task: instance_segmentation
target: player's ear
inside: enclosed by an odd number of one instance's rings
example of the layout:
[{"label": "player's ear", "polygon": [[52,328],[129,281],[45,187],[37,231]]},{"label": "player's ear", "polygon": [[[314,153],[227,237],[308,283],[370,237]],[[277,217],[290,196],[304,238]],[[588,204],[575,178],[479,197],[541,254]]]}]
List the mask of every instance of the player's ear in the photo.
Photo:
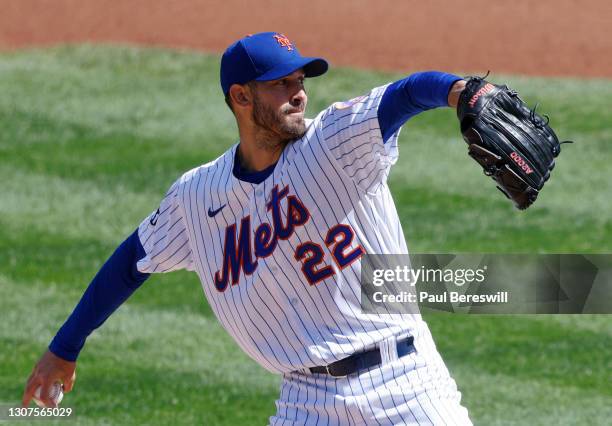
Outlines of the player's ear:
[{"label": "player's ear", "polygon": [[249,106],[252,102],[252,95],[247,85],[234,84],[230,87],[229,94],[232,100],[233,104],[239,106],[244,107]]}]

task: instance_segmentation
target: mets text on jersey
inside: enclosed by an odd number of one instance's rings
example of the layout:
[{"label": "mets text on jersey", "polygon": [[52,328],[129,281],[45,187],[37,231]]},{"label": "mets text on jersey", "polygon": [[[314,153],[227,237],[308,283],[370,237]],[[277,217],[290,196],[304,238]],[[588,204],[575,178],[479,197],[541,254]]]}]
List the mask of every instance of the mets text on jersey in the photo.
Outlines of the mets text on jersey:
[{"label": "mets text on jersey", "polygon": [[[240,228],[237,235],[236,222],[226,227],[223,254],[223,263],[221,269],[217,270],[214,276],[214,281],[216,289],[221,292],[225,291],[231,278],[232,285],[238,284],[241,270],[247,275],[251,275],[256,270],[258,263],[258,258],[265,258],[271,255],[276,248],[279,240],[288,240],[293,234],[296,227],[304,225],[310,219],[311,215],[307,208],[297,196],[289,194],[289,185],[280,190],[277,185],[271,189],[269,201],[266,206],[268,211],[272,212],[272,225],[264,222],[252,234],[250,214],[240,220]],[[344,269],[362,256],[365,252],[361,246],[348,250],[354,238],[354,232],[349,224],[337,224],[329,229],[325,237],[325,245],[331,249],[332,256],[339,269]],[[307,241],[298,245],[293,253],[296,261],[302,262],[301,269],[310,285],[314,285],[335,274],[334,269],[329,265],[322,266],[324,252],[321,246],[311,241]],[[282,219],[281,202],[285,197],[287,201],[286,222]]]}]

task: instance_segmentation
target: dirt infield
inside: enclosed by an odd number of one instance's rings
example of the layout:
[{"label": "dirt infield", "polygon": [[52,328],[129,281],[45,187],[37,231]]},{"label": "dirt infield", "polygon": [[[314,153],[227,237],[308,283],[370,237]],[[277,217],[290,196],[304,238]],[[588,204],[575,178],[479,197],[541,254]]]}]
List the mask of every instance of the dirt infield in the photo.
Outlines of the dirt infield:
[{"label": "dirt infield", "polygon": [[0,0],[0,48],[7,49],[70,42],[127,42],[141,44],[193,48],[206,51],[220,52],[233,40],[249,33],[267,30],[283,32],[297,44],[303,54],[325,56],[333,64],[401,71],[432,69],[461,72],[504,72],[541,75],[612,77],[612,3],[602,0],[517,0],[513,3],[487,0],[424,1],[400,0],[312,0],[297,2],[280,1],[198,0]]}]

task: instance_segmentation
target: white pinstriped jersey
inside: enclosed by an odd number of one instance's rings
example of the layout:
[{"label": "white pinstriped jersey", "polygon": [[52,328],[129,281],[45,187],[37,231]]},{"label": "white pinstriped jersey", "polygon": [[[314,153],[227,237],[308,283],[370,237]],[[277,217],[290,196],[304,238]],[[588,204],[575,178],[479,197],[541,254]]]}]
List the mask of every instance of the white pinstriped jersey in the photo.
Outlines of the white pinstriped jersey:
[{"label": "white pinstriped jersey", "polygon": [[308,124],[306,135],[285,148],[272,174],[259,184],[239,180],[232,174],[237,144],[214,161],[187,172],[171,187],[157,212],[143,221],[139,228],[139,236],[147,256],[138,262],[139,271],[150,273],[185,269],[197,271],[208,300],[218,319],[245,352],[266,369],[283,373],[318,365],[325,365],[376,345],[391,336],[417,335],[427,327],[418,315],[362,315],[360,307],[360,277],[361,257],[366,253],[407,253],[407,247],[396,209],[387,184],[387,176],[398,155],[397,133],[383,144],[377,113],[381,98],[387,86],[372,89],[368,95],[329,107]]}]

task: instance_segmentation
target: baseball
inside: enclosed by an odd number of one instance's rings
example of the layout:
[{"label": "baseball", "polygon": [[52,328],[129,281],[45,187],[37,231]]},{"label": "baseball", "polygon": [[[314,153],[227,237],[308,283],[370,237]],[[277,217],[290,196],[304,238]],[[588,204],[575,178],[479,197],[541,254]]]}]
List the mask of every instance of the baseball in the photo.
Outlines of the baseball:
[{"label": "baseball", "polygon": [[[63,398],[63,387],[61,383],[57,382],[50,388],[50,397],[58,407]],[[40,400],[41,396],[42,387],[40,385],[36,390],[34,394],[33,399],[37,406],[42,407],[42,408],[46,407],[44,403]]]}]

